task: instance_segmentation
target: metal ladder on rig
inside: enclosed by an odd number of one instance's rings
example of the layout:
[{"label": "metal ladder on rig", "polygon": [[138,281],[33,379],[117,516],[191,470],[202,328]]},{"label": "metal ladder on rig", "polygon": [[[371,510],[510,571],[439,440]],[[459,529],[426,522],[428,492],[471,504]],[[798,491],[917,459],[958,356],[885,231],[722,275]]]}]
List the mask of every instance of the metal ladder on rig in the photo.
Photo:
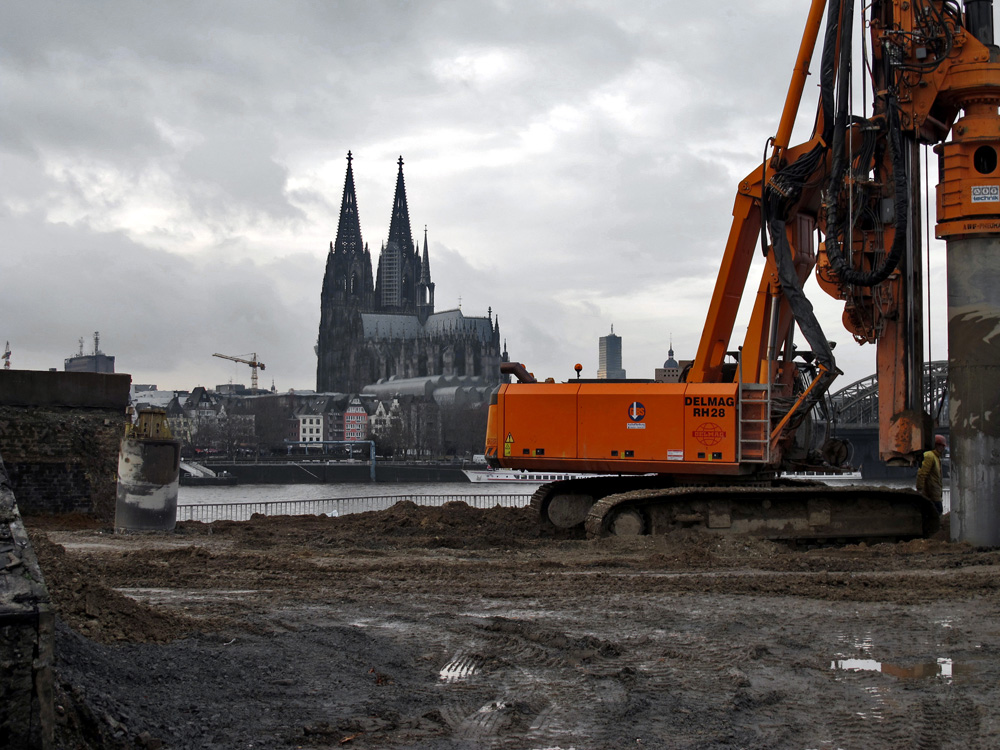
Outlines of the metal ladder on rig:
[{"label": "metal ladder on rig", "polygon": [[739,411],[739,433],[737,443],[737,461],[741,463],[754,463],[767,464],[771,462],[771,420],[772,392],[770,383],[760,384],[740,383],[738,389]]}]

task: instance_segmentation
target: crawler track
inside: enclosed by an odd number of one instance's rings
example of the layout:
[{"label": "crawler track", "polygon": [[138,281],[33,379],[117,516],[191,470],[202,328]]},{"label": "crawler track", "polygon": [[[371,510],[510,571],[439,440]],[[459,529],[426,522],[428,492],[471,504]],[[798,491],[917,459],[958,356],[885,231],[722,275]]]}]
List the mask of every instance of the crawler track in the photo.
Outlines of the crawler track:
[{"label": "crawler track", "polygon": [[655,489],[674,484],[670,477],[658,476],[607,476],[566,480],[541,485],[532,495],[530,506],[537,514],[544,529],[551,531],[558,529],[568,532],[575,530],[582,536],[587,513],[592,506],[603,497],[629,492]]},{"label": "crawler track", "polygon": [[831,487],[821,483],[776,479],[745,480],[736,485],[708,481],[679,486],[674,477],[642,476],[577,479],[543,485],[534,493],[531,503],[545,529],[573,535],[595,537],[617,535],[665,534],[677,529],[692,529],[778,540],[835,543],[909,539],[929,536],[939,529],[939,517],[932,504],[913,490],[861,486]]},{"label": "crawler track", "polygon": [[590,508],[584,525],[588,536],[662,534],[685,528],[787,541],[843,542],[899,540],[928,537],[938,530],[941,521],[932,503],[913,490],[863,486],[831,487],[816,482],[775,486],[681,487],[620,493],[603,497]]}]

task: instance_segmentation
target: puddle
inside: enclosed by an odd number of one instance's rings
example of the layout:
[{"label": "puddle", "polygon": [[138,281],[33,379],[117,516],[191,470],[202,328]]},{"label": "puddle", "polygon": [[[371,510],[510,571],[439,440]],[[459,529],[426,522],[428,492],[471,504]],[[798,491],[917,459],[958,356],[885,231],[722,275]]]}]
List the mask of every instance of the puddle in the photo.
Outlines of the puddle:
[{"label": "puddle", "polygon": [[180,600],[185,601],[200,601],[224,599],[241,599],[266,592],[266,590],[246,589],[196,589],[142,588],[119,587],[114,590],[134,600],[158,604],[167,603]]},{"label": "puddle", "polygon": [[832,661],[830,669],[836,671],[870,671],[889,675],[901,679],[933,679],[938,677],[949,680],[956,676],[972,673],[972,666],[963,664],[955,664],[950,658],[939,658],[934,662],[924,663],[906,667],[869,659],[845,659]]},{"label": "puddle", "polygon": [[469,656],[459,655],[447,664],[440,670],[439,679],[445,682],[450,683],[458,682],[478,673],[479,667],[475,659]]},{"label": "puddle", "polygon": [[387,620],[371,618],[354,619],[347,622],[347,626],[364,629],[375,628],[386,630],[397,631],[408,634],[413,632],[416,626],[412,623],[407,621]]}]

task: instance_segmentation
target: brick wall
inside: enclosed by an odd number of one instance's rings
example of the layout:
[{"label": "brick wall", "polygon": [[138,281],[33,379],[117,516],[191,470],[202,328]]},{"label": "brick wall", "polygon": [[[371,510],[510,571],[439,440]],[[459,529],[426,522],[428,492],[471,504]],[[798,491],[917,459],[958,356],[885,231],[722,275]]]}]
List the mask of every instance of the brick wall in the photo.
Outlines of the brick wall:
[{"label": "brick wall", "polygon": [[44,513],[86,512],[111,521],[115,512],[118,450],[124,432],[130,375],[23,371],[0,371],[0,452],[21,512],[25,514]]}]

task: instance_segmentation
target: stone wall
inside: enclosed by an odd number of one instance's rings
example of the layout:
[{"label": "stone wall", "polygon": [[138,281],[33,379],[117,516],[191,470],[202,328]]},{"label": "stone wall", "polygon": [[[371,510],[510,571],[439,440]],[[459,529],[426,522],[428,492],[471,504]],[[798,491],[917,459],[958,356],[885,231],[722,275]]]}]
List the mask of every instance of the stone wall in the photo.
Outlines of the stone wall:
[{"label": "stone wall", "polygon": [[81,512],[92,513],[105,520],[112,520],[115,512],[118,449],[124,432],[131,376],[127,375],[10,370],[0,372],[0,454],[5,462],[12,489],[23,514]]},{"label": "stone wall", "polygon": [[0,460],[0,747],[21,748],[51,748],[54,730],[52,666],[54,645],[54,615],[39,565],[27,538],[3,465]]}]

